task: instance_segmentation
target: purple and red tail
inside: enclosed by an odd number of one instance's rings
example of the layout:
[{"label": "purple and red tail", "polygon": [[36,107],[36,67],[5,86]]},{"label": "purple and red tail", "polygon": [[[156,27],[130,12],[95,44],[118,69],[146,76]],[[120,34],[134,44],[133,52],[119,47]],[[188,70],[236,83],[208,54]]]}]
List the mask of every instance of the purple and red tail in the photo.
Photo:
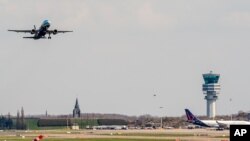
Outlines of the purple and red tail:
[{"label": "purple and red tail", "polygon": [[186,114],[188,122],[192,122],[200,120],[192,114],[189,109],[185,109]]}]

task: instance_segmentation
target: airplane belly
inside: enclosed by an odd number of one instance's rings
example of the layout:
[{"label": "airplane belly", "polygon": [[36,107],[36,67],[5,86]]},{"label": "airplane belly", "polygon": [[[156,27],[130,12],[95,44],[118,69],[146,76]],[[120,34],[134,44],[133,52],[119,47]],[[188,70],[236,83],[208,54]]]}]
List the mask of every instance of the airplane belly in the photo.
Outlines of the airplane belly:
[{"label": "airplane belly", "polygon": [[46,31],[40,31],[37,35],[37,37],[42,37],[46,35]]},{"label": "airplane belly", "polygon": [[46,31],[42,31],[41,33],[40,31],[40,36],[45,36],[46,35]]}]

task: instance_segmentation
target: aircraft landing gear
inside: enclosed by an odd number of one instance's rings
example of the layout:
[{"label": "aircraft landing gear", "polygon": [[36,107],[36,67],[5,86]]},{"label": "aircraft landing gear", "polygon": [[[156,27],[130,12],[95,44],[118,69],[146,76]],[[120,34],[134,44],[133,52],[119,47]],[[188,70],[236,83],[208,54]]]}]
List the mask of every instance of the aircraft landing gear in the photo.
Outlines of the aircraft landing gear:
[{"label": "aircraft landing gear", "polygon": [[48,39],[51,39],[50,33]]}]

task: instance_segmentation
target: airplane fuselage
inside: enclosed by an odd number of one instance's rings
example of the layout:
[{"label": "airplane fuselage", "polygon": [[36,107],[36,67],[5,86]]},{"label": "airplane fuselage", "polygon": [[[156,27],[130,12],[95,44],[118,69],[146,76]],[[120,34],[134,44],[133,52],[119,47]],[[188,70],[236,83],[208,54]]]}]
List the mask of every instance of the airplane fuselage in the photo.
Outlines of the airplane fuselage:
[{"label": "airplane fuselage", "polygon": [[200,120],[201,123],[200,124],[198,123],[194,123],[194,124],[206,127],[219,127],[219,126],[215,120]]},{"label": "airplane fuselage", "polygon": [[44,20],[38,31],[35,33],[34,38],[35,39],[45,38],[45,36],[49,27],[50,27],[51,22],[49,20],[45,20],[45,22]]}]

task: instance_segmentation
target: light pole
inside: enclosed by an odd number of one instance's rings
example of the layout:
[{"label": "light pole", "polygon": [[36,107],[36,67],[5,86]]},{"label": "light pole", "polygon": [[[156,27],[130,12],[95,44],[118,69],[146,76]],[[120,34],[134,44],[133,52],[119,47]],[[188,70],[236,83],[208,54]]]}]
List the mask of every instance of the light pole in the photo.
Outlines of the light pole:
[{"label": "light pole", "polygon": [[[232,99],[231,98],[229,99],[230,103],[230,107],[233,107],[231,105]],[[232,114],[234,113],[231,113],[231,122],[232,120]],[[230,111],[231,111],[231,110],[230,109]]]},{"label": "light pole", "polygon": [[68,124],[69,124],[68,121],[69,116],[67,114],[67,131],[69,129]]},{"label": "light pole", "polygon": [[[160,124],[161,130],[163,128],[163,124],[162,117],[164,115],[161,115],[161,120]],[[163,109],[165,107],[160,107],[158,108]]]}]

